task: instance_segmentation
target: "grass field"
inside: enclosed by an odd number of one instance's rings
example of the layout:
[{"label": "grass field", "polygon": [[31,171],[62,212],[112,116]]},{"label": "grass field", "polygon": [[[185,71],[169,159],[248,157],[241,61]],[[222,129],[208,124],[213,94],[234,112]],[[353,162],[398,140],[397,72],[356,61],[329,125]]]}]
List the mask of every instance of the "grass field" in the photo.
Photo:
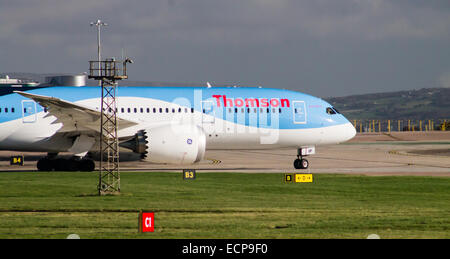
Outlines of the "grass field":
[{"label": "grass field", "polygon": [[[189,181],[183,180],[181,173],[121,173],[121,194],[117,196],[106,196],[100,197],[96,195],[97,173],[47,172],[1,172],[0,177],[0,238],[65,238],[73,232],[83,238],[365,238],[370,234],[376,234],[383,238],[450,238],[450,178],[426,177],[380,177],[315,174],[313,183],[283,183],[283,174],[197,173],[197,179]],[[137,228],[139,210],[155,211],[155,233],[139,234]]]}]

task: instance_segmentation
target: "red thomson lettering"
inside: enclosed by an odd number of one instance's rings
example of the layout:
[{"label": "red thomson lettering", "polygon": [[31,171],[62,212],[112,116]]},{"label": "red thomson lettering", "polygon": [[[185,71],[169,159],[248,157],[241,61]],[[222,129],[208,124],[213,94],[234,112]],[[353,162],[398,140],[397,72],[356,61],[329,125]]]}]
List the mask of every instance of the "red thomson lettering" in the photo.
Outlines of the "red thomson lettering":
[{"label": "red thomson lettering", "polygon": [[221,98],[222,98],[224,106],[225,107],[243,107],[245,104],[245,107],[270,107],[268,106],[275,107],[290,107],[290,103],[289,99],[283,99],[271,98],[273,99],[263,98],[259,99],[255,98],[246,98],[245,101],[241,98],[235,98],[234,100],[226,97],[226,95],[212,95],[213,98],[215,98],[217,107],[221,107]]},{"label": "red thomson lettering", "polygon": [[249,98],[245,99],[246,108],[247,107],[259,107],[259,100],[254,98]]},{"label": "red thomson lettering", "polygon": [[[211,97],[216,98],[217,106],[218,107],[220,107],[220,97],[222,97],[222,95],[214,95]],[[226,107],[226,104],[225,105]]]},{"label": "red thomson lettering", "polygon": [[290,104],[288,99],[281,99],[281,107],[290,107]]},{"label": "red thomson lettering", "polygon": [[271,99],[270,101],[270,105],[273,107],[278,107],[279,105],[279,100],[277,99]]},{"label": "red thomson lettering", "polygon": [[268,99],[261,99],[261,107],[268,107],[269,106]]},{"label": "red thomson lettering", "polygon": [[237,99],[237,98],[233,101],[235,102],[235,106],[238,107],[242,107],[244,105],[244,101],[241,99]]},{"label": "red thomson lettering", "polygon": [[233,107],[233,103],[232,99],[229,99],[225,97],[227,96],[223,95],[223,100],[225,108],[226,107]]}]

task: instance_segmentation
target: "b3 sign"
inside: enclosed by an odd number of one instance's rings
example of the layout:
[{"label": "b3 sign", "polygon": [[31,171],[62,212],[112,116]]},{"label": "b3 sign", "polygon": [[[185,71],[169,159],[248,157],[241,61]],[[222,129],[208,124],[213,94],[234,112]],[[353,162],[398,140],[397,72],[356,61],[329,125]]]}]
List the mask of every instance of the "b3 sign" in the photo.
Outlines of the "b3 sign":
[{"label": "b3 sign", "polygon": [[140,221],[141,227],[140,226],[141,232],[154,232],[154,212],[142,212],[140,217]]}]

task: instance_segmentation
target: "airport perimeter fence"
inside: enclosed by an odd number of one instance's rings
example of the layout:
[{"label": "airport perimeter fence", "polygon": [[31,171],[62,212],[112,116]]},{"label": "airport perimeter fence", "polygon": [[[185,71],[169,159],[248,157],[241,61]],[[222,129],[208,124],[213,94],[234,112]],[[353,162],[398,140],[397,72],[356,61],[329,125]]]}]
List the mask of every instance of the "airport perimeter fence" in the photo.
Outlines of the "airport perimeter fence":
[{"label": "airport perimeter fence", "polygon": [[428,131],[450,131],[450,119],[430,120],[413,120],[409,119],[387,120],[359,120],[353,119],[351,121],[355,127],[358,133],[371,132],[396,132],[408,131],[412,132],[417,131],[421,132]]}]

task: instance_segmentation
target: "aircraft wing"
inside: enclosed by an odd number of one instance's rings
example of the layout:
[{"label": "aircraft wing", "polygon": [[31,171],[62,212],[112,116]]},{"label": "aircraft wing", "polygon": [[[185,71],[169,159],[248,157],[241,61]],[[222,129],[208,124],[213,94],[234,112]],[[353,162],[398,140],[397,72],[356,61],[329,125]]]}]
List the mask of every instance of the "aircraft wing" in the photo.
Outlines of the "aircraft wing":
[{"label": "aircraft wing", "polygon": [[[32,94],[15,90],[14,92],[28,98],[32,99],[44,107],[46,107],[49,114],[45,116],[54,116],[58,119],[52,123],[62,123],[63,127],[57,132],[86,131],[91,131],[100,132],[100,126],[101,112],[88,107],[77,104],[57,98],[53,97]],[[117,117],[118,125],[118,130],[124,129],[130,127],[137,125],[138,123],[123,119]]]}]

